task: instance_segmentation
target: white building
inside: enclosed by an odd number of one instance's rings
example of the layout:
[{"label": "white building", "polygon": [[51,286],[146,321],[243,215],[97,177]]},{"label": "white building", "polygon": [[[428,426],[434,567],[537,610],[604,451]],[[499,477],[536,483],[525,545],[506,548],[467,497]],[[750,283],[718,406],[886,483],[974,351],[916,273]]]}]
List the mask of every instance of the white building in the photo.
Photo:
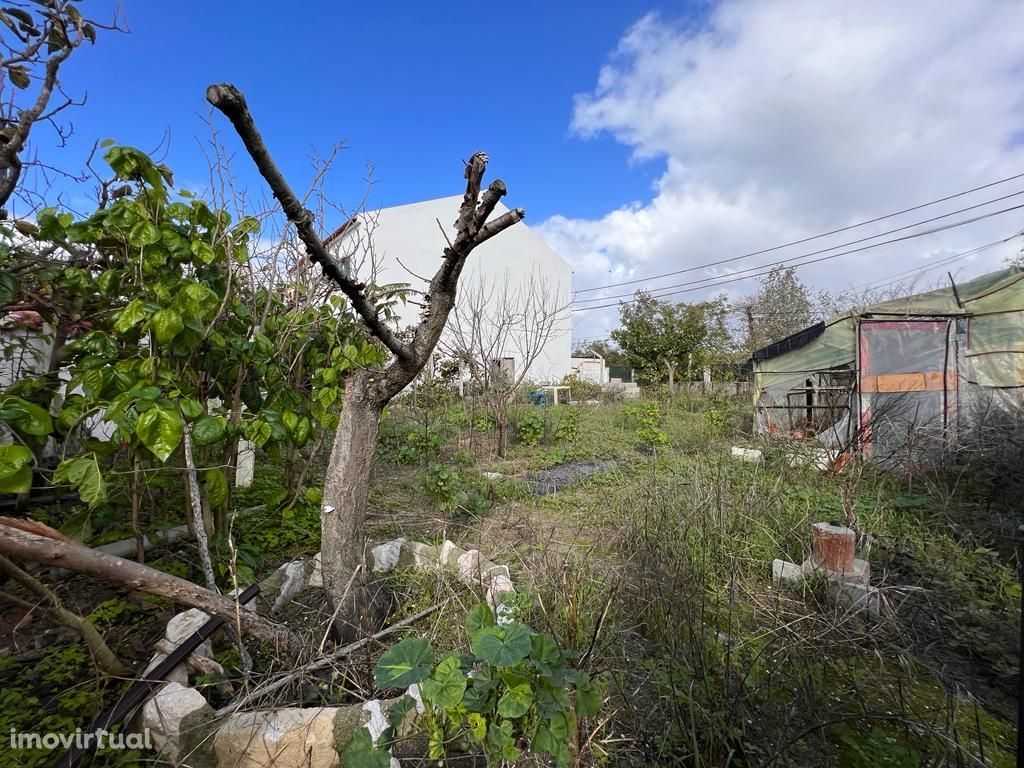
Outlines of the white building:
[{"label": "white building", "polygon": [[[366,280],[372,272],[375,284],[407,283],[412,291],[407,304],[400,309],[400,329],[420,323],[422,293],[441,263],[444,250],[456,235],[454,226],[463,198],[459,195],[388,208],[355,216],[324,240],[337,255],[350,258],[359,279]],[[468,293],[481,284],[525,292],[532,281],[542,284],[554,299],[560,314],[558,321],[528,373],[528,379],[538,382],[558,381],[570,372],[571,344],[571,323],[568,310],[571,299],[572,270],[567,262],[524,222],[520,222],[477,247],[470,256],[460,278],[455,311],[466,303]],[[501,364],[520,370],[523,358],[521,351],[527,344],[513,332],[501,355]],[[499,203],[492,214],[492,220],[509,209]]]}]

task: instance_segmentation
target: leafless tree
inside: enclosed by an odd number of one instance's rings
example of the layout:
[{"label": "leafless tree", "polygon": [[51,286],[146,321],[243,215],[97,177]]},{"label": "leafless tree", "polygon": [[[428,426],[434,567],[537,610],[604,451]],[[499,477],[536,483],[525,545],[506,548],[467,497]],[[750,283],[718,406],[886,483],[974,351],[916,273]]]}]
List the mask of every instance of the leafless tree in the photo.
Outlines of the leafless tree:
[{"label": "leafless tree", "polygon": [[[449,326],[441,341],[441,347],[468,367],[472,383],[477,387],[496,424],[499,456],[505,456],[508,442],[508,414],[513,398],[550,341],[568,321],[569,314],[563,293],[534,269],[523,283],[515,284],[507,273],[501,280],[481,275],[463,291],[458,304],[451,316]],[[512,359],[511,367],[502,364],[507,359]]]},{"label": "leafless tree", "polygon": [[[0,105],[0,209],[4,209],[19,185],[23,169],[29,163],[42,166],[36,161],[26,161],[24,155],[30,134],[37,123],[48,122],[53,126],[61,143],[67,138],[68,129],[54,121],[57,114],[80,101],[62,91],[59,75],[62,65],[80,45],[87,41],[94,42],[97,28],[117,29],[117,20],[112,24],[104,25],[83,17],[74,0],[36,0],[32,3],[13,1],[0,11],[0,87],[10,84],[18,95],[4,98]],[[49,171],[61,172],[50,166]]]},{"label": "leafless tree", "polygon": [[443,250],[441,263],[426,292],[422,316],[409,341],[403,341],[383,317],[371,291],[330,251],[315,230],[313,215],[300,202],[270,155],[241,92],[229,83],[209,86],[206,99],[230,120],[260,172],[293,225],[309,257],[337,285],[368,330],[393,355],[385,368],[359,370],[346,379],[342,413],[327,471],[321,513],[324,584],[343,622],[358,615],[361,599],[345,605],[346,586],[361,563],[371,468],[377,442],[381,414],[385,405],[419,374],[436,347],[455,302],[456,285],[472,249],[523,219],[525,211],[515,208],[488,222],[489,217],[506,190],[504,183],[496,179],[481,195],[481,182],[489,158],[477,151],[465,166],[466,190],[457,216],[455,240]]}]

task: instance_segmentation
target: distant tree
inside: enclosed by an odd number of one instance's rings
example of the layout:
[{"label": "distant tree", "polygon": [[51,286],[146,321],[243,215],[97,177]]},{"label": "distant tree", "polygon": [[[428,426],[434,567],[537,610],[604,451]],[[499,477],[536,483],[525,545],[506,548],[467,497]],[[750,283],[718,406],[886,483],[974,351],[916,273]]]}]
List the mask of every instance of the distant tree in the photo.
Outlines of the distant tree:
[{"label": "distant tree", "polygon": [[670,391],[674,390],[677,375],[684,372],[688,380],[698,371],[727,352],[730,342],[725,322],[726,306],[724,297],[712,301],[693,304],[662,302],[639,291],[633,301],[620,305],[620,328],[612,332],[612,337],[624,354],[627,364],[636,371],[640,380],[646,382],[668,381]]},{"label": "distant tree", "polygon": [[613,366],[628,367],[628,362],[625,353],[611,342],[607,340],[602,340],[588,343],[578,344],[573,351],[573,357],[585,358],[597,356],[604,359],[606,366]]},{"label": "distant tree", "polygon": [[757,293],[739,302],[746,325],[745,351],[750,352],[791,335],[813,323],[819,314],[810,290],[799,278],[794,267],[777,267],[761,279]]}]

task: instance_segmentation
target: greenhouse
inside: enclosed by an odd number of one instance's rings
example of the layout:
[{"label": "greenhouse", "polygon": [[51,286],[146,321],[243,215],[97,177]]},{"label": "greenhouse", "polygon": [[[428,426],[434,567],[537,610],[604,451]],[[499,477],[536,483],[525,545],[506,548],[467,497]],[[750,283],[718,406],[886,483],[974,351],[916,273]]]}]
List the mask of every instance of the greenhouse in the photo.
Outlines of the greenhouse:
[{"label": "greenhouse", "polygon": [[1024,269],[1012,267],[958,284],[951,281],[948,287],[863,307],[819,323],[753,353],[755,424],[758,433],[794,439],[816,439],[826,447],[837,451],[857,450],[884,461],[922,460],[957,443],[982,425],[1007,424],[1018,419],[1024,387]]}]

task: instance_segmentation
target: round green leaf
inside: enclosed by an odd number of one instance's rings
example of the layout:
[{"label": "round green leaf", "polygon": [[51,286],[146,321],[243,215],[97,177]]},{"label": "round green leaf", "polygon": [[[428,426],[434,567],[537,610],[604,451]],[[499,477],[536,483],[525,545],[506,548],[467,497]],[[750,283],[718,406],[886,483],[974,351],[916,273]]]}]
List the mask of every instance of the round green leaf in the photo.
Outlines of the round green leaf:
[{"label": "round green leaf", "polygon": [[520,718],[528,712],[533,701],[533,693],[528,682],[523,682],[507,689],[500,698],[498,704],[498,714],[507,718]]},{"label": "round green leaf", "polygon": [[20,292],[20,285],[18,280],[12,275],[5,271],[0,271],[0,306],[8,305],[14,302],[17,298]]},{"label": "round green leaf", "polygon": [[471,637],[475,635],[478,631],[486,627],[491,627],[495,626],[495,620],[492,609],[485,603],[476,603],[468,612],[465,621],[465,627],[467,634]]},{"label": "round green leaf", "polygon": [[137,247],[141,247],[151,245],[157,242],[161,239],[161,234],[159,229],[153,222],[146,220],[142,220],[133,225],[129,232],[129,241],[132,246]]},{"label": "round green leaf", "polygon": [[223,418],[208,415],[199,417],[193,425],[193,430],[192,434],[194,442],[200,446],[210,445],[220,441],[225,436],[225,422]]},{"label": "round green leaf", "polygon": [[461,702],[466,689],[467,681],[461,670],[458,658],[453,655],[448,655],[440,662],[430,678],[423,680],[419,687],[424,700],[443,710],[451,709]]},{"label": "round green leaf", "polygon": [[184,327],[184,323],[180,315],[174,309],[166,308],[155,313],[150,320],[150,326],[153,330],[159,343],[168,343],[173,340],[175,336],[182,331]]},{"label": "round green leaf", "polygon": [[391,764],[391,756],[388,751],[375,746],[368,730],[364,727],[359,727],[353,733],[348,745],[342,754],[343,764],[348,768],[388,768]]},{"label": "round green leaf", "polygon": [[140,322],[146,319],[147,313],[142,301],[139,299],[133,299],[119,312],[113,327],[115,332],[119,334],[123,334]]},{"label": "round green leaf", "polygon": [[430,674],[430,668],[433,664],[433,652],[430,646],[423,638],[411,637],[403,640],[386,651],[381,657],[374,670],[374,681],[378,688],[397,687],[405,687],[422,680]]},{"label": "round green leaf", "polygon": [[32,470],[33,454],[27,447],[19,445],[5,445],[0,447],[0,493],[26,493],[31,489],[32,481]]},{"label": "round green leaf", "polygon": [[183,431],[183,423],[180,415],[177,410],[160,406],[156,406],[144,412],[139,418],[136,427],[136,434],[142,442],[160,461],[164,462],[174,452],[181,440]]},{"label": "round green leaf", "polygon": [[183,398],[179,401],[179,405],[183,414],[187,420],[192,421],[203,415],[203,408],[202,404],[195,400],[190,398]]},{"label": "round green leaf", "polygon": [[524,624],[513,623],[503,628],[493,627],[486,627],[478,631],[473,638],[473,651],[480,658],[498,667],[509,667],[519,662],[531,652],[531,644],[529,631]]},{"label": "round green leaf", "polygon": [[53,424],[49,413],[43,408],[36,404],[15,396],[7,396],[0,399],[0,421],[5,422],[21,433],[34,436],[47,436],[53,431]]}]

